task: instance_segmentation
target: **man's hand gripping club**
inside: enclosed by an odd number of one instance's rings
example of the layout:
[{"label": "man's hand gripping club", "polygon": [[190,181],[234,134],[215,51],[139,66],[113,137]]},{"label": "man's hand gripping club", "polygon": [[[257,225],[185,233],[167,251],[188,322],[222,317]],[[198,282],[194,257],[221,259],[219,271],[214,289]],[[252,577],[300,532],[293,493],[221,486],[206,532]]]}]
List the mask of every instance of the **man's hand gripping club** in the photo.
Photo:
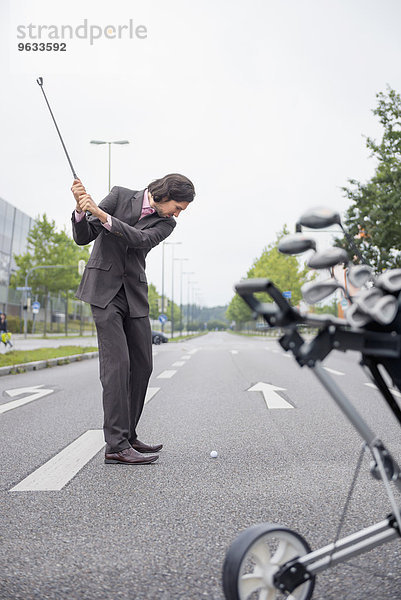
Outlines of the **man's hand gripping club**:
[{"label": "man's hand gripping club", "polygon": [[85,187],[79,179],[75,179],[72,186],[71,190],[73,194],[76,201],[76,210],[79,214],[83,211],[88,211],[94,216],[98,218],[104,224],[107,220],[107,214],[99,208],[90,195],[86,191]]}]

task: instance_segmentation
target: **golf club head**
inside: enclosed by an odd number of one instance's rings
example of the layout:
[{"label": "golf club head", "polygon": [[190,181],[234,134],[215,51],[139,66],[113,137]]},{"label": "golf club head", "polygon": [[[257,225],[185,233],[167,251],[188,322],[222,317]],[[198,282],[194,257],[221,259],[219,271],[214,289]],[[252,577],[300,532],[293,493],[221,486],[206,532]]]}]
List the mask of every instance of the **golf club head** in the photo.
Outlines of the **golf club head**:
[{"label": "golf club head", "polygon": [[381,274],[376,280],[376,285],[381,288],[389,292],[399,292],[401,289],[401,269],[401,268],[388,270]]},{"label": "golf club head", "polygon": [[341,225],[341,219],[339,213],[334,211],[329,208],[323,207],[317,207],[309,210],[300,217],[299,222],[302,226],[308,227],[314,229],[320,229],[328,227],[334,224]]},{"label": "golf club head", "polygon": [[348,322],[351,326],[356,328],[360,328],[367,324],[367,323],[371,321],[371,317],[363,311],[362,312],[361,308],[355,303],[348,307],[345,315]]},{"label": "golf club head", "polygon": [[372,277],[374,272],[373,268],[367,265],[364,264],[360,265],[352,265],[348,270],[348,279],[351,284],[355,287],[359,288],[366,284]]},{"label": "golf club head", "polygon": [[325,281],[314,281],[305,283],[301,288],[301,292],[304,299],[308,304],[314,304],[322,300],[327,297],[333,293],[338,289],[345,291],[342,285],[334,279],[330,279]]},{"label": "golf club head", "polygon": [[348,255],[346,251],[340,248],[336,247],[332,247],[327,249],[320,252],[317,252],[313,255],[312,255],[307,263],[310,268],[319,269],[331,268],[338,264],[348,264],[349,260]]},{"label": "golf club head", "polygon": [[375,306],[379,299],[383,297],[383,291],[375,287],[372,288],[360,291],[354,299],[354,303],[365,313],[370,314],[370,312]]},{"label": "golf club head", "polygon": [[288,255],[295,255],[300,254],[310,249],[316,250],[316,241],[300,233],[295,233],[297,234],[289,235],[281,239],[278,244],[278,250],[282,253]]},{"label": "golf club head", "polygon": [[38,77],[36,81],[37,82],[39,86],[43,86],[43,79],[42,77]]},{"label": "golf club head", "polygon": [[369,315],[373,318],[372,319],[382,325],[389,325],[394,319],[398,311],[398,300],[394,296],[390,295],[385,295],[379,299],[369,311]]}]

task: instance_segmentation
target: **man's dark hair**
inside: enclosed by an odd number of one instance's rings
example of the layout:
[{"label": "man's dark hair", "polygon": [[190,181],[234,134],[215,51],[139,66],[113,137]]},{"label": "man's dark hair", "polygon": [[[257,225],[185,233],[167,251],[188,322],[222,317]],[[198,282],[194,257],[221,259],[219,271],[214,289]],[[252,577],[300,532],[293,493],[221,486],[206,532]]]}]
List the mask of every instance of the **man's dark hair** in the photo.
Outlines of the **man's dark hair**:
[{"label": "man's dark hair", "polygon": [[166,197],[170,200],[173,200],[177,202],[192,202],[195,195],[195,191],[193,183],[186,177],[180,174],[168,174],[162,178],[154,181],[148,185],[148,189],[152,196],[155,202],[159,202]]}]

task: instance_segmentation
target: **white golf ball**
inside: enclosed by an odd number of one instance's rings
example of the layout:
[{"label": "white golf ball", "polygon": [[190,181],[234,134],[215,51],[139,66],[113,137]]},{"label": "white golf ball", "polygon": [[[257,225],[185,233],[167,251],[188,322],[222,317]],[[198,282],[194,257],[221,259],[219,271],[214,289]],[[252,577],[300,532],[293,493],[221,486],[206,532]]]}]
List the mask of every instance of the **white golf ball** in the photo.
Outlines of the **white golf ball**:
[{"label": "white golf ball", "polygon": [[213,458],[217,458],[218,454],[217,451],[213,450],[212,452],[211,450],[210,457]]}]

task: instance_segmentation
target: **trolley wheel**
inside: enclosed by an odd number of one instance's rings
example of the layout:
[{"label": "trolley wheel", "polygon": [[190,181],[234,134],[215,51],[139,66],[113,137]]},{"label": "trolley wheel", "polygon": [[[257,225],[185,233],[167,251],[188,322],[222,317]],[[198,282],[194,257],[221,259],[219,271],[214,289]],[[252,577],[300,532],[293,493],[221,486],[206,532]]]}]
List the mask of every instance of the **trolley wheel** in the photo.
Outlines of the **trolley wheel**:
[{"label": "trolley wheel", "polygon": [[288,598],[288,600],[308,600],[312,597],[315,581],[315,576],[299,586],[290,594],[279,591],[273,583],[274,576],[281,566],[298,556],[304,555],[311,552],[309,545],[299,534],[283,526],[266,523],[248,527],[233,542],[227,552],[223,568],[223,587],[226,600],[272,600]]}]

